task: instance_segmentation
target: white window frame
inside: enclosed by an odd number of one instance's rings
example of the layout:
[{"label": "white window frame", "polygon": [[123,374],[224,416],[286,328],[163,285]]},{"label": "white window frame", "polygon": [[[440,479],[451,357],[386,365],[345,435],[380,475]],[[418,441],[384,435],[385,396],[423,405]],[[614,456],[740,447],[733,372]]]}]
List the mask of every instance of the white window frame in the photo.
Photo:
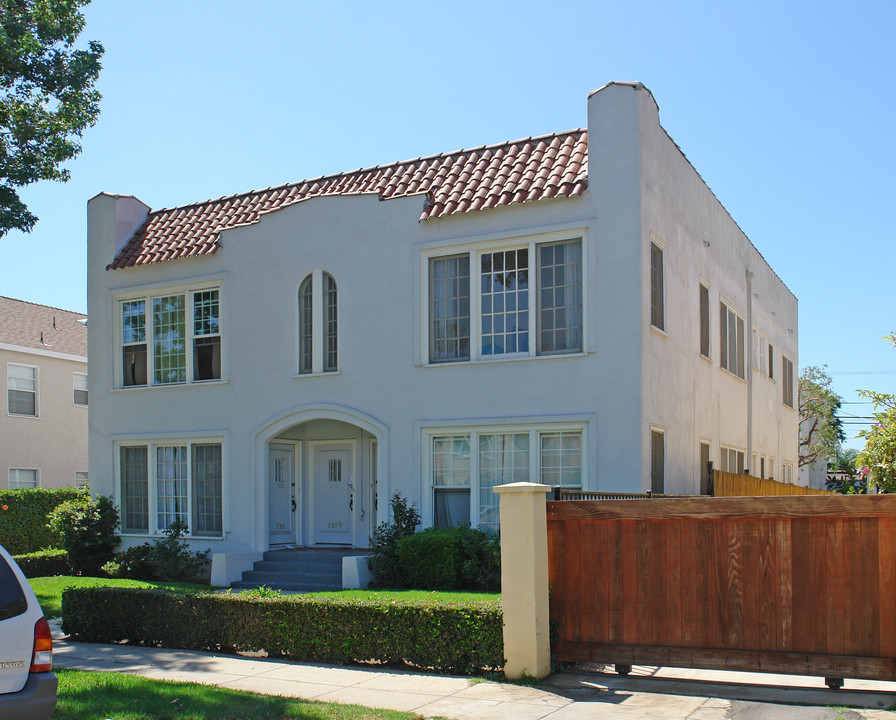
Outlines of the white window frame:
[{"label": "white window frame", "polygon": [[[7,485],[8,489],[13,490],[37,488],[41,488],[40,475],[40,470],[37,468],[9,468],[8,473],[8,481]],[[35,484],[32,487],[31,485],[12,487],[14,473],[17,477],[20,472],[34,473]]]},{"label": "white window frame", "polygon": [[[744,449],[725,445],[720,445],[720,460],[719,467],[722,471],[741,475],[746,467],[746,455]],[[732,454],[734,459],[734,470],[730,469],[731,464]]]},{"label": "white window frame", "polygon": [[[478,425],[449,425],[424,428],[422,432],[424,493],[424,518],[428,517],[431,525],[435,520],[434,494],[437,488],[470,489],[470,521],[472,527],[480,527],[480,471],[479,438],[484,435],[507,434],[528,434],[528,477],[530,482],[541,482],[542,472],[542,436],[560,433],[580,433],[580,483],[561,485],[566,488],[581,489],[589,476],[588,457],[588,422],[547,422],[541,423]],[[433,442],[434,438],[467,436],[470,448],[470,476],[468,485],[444,486],[434,485]]]},{"label": "white window frame", "polygon": [[[420,359],[423,366],[432,367],[476,363],[580,356],[589,351],[589,297],[590,291],[589,268],[589,242],[585,229],[579,228],[572,230],[547,233],[530,236],[515,236],[501,239],[429,248],[420,252],[420,286],[421,328]],[[482,326],[481,257],[485,254],[528,248],[529,267],[528,308],[528,351],[514,353],[482,354]],[[581,250],[581,303],[582,333],[581,348],[573,350],[545,353],[538,353],[540,328],[539,317],[540,302],[537,297],[540,284],[538,273],[540,267],[537,250],[538,246],[558,244],[566,242],[579,242]],[[430,260],[468,254],[470,270],[470,357],[465,359],[431,361]]]},{"label": "white window frame", "polygon": [[[115,297],[115,368],[116,388],[126,390],[214,384],[226,382],[226,362],[223,338],[224,332],[225,299],[222,282],[217,280],[170,287],[154,287],[149,291],[119,295]],[[155,383],[155,360],[153,350],[153,299],[184,295],[184,311],[185,381]],[[144,301],[144,343],[146,350],[146,385],[124,385],[123,357],[124,343],[122,321],[122,310],[124,303]],[[201,380],[194,379],[194,346],[196,339],[217,337],[219,342],[220,364],[220,378]],[[210,334],[195,334],[194,318],[195,298],[199,293],[218,291],[218,332]],[[130,343],[127,345],[136,345],[141,343]]]},{"label": "white window frame", "polygon": [[[183,537],[212,541],[223,539],[229,531],[228,522],[228,497],[229,479],[226,438],[219,436],[174,436],[172,437],[145,439],[130,439],[114,443],[115,498],[123,516],[126,512],[121,461],[121,448],[130,447],[145,447],[147,452],[147,498],[148,528],[146,532],[127,530],[122,527],[121,534],[125,536],[144,537],[157,537],[163,535],[165,529],[158,526],[157,449],[167,447],[187,447],[187,514],[189,530]],[[219,445],[221,449],[221,521],[222,529],[220,535],[193,534],[194,503],[193,492],[193,447],[197,445]]]},{"label": "white window frame", "polygon": [[782,465],[782,476],[781,481],[787,484],[793,484],[793,475],[794,467],[793,463],[783,462]]},{"label": "white window frame", "polygon": [[[720,298],[719,302],[720,312],[719,324],[720,350],[720,367],[732,376],[745,381],[747,368],[746,345],[746,324],[743,316],[739,313],[724,299]],[[730,354],[730,336],[732,325],[731,319],[734,315],[735,350],[738,356],[732,370]],[[721,348],[721,310],[724,306],[726,313],[725,317],[726,325],[725,347]],[[743,338],[739,341],[737,333],[741,327]]]},{"label": "white window frame", "polygon": [[81,487],[89,484],[89,475],[88,471],[75,471],[74,476],[74,482],[76,487]]},{"label": "white window frame", "polygon": [[[73,372],[73,405],[76,407],[82,407],[87,408],[89,404],[88,374],[83,372]],[[77,395],[78,391],[83,391],[87,400],[83,403],[77,402]],[[80,378],[83,378],[83,387],[79,387],[80,382]]]},{"label": "white window frame", "polygon": [[[666,295],[665,270],[665,245],[651,232],[648,255],[648,279],[649,323],[652,328],[659,331],[663,334],[667,332],[665,320]],[[654,283],[654,249],[658,254],[659,261],[658,278],[658,288]],[[654,318],[654,305],[656,305],[658,318]]]},{"label": "white window frame", "polygon": [[[6,403],[8,416],[19,418],[40,418],[40,370],[39,366],[13,362],[7,362],[7,384]],[[9,396],[10,384],[10,378],[9,369],[12,367],[27,368],[33,370],[34,378],[33,377],[34,387],[33,391],[34,397],[34,414],[29,414],[15,413],[10,411]]]}]

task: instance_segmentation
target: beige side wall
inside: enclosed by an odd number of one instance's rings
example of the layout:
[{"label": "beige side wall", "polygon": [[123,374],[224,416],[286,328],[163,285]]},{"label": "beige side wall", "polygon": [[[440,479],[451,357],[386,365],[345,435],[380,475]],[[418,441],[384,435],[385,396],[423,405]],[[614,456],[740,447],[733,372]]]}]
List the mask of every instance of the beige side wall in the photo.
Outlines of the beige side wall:
[{"label": "beige side wall", "polygon": [[[73,372],[87,373],[87,362],[48,356],[24,351],[0,350],[0,371],[4,393],[0,421],[0,488],[7,489],[10,468],[37,469],[39,487],[55,488],[76,485],[76,472],[87,472],[87,408],[73,405]],[[8,363],[38,367],[38,380],[37,417],[10,416],[8,412],[7,371]]]}]

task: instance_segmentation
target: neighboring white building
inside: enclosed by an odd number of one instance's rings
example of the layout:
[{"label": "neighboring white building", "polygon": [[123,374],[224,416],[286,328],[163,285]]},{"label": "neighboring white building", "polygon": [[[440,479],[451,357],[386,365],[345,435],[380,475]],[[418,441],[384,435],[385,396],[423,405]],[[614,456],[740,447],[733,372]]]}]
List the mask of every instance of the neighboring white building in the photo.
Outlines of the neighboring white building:
[{"label": "neighboring white building", "polygon": [[18,489],[35,487],[52,488],[80,485],[87,481],[88,463],[87,440],[88,425],[87,350],[86,315],[0,296],[0,362],[6,385],[5,410],[0,417],[0,488]]},{"label": "neighboring white building", "polygon": [[154,212],[134,197],[101,193],[88,203],[90,353],[93,381],[90,439],[91,488],[116,497],[128,542],[141,542],[180,516],[214,553],[253,553],[283,543],[365,546],[376,524],[387,518],[389,497],[397,490],[420,506],[424,526],[468,520],[487,529],[498,527],[496,484],[525,480],[610,491],[700,492],[704,463],[783,479],[792,474],[798,452],[793,369],[797,367],[797,301],[749,241],[660,125],[653,95],[640,84],[612,83],[589,95],[586,129],[407,161]]}]

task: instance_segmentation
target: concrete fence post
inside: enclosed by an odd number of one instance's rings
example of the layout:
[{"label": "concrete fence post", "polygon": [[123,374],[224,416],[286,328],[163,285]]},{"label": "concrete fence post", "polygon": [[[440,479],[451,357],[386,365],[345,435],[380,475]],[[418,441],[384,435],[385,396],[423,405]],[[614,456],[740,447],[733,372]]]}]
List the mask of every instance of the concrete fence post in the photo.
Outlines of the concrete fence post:
[{"label": "concrete fence post", "polygon": [[541,679],[550,673],[550,660],[547,535],[546,522],[546,493],[550,492],[550,486],[531,483],[514,483],[495,487],[493,491],[499,495],[500,510],[504,655],[506,660],[504,671],[507,677],[516,678],[526,675]]}]

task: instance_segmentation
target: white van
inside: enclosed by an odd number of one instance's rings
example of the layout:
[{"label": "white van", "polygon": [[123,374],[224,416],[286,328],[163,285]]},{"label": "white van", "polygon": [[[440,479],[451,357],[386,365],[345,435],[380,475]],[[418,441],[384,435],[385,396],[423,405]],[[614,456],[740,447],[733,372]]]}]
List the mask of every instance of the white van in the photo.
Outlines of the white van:
[{"label": "white van", "polygon": [[37,599],[22,571],[4,548],[0,545],[0,717],[18,720],[48,720],[56,707],[58,679],[52,672],[52,640],[49,625],[44,617]]}]

